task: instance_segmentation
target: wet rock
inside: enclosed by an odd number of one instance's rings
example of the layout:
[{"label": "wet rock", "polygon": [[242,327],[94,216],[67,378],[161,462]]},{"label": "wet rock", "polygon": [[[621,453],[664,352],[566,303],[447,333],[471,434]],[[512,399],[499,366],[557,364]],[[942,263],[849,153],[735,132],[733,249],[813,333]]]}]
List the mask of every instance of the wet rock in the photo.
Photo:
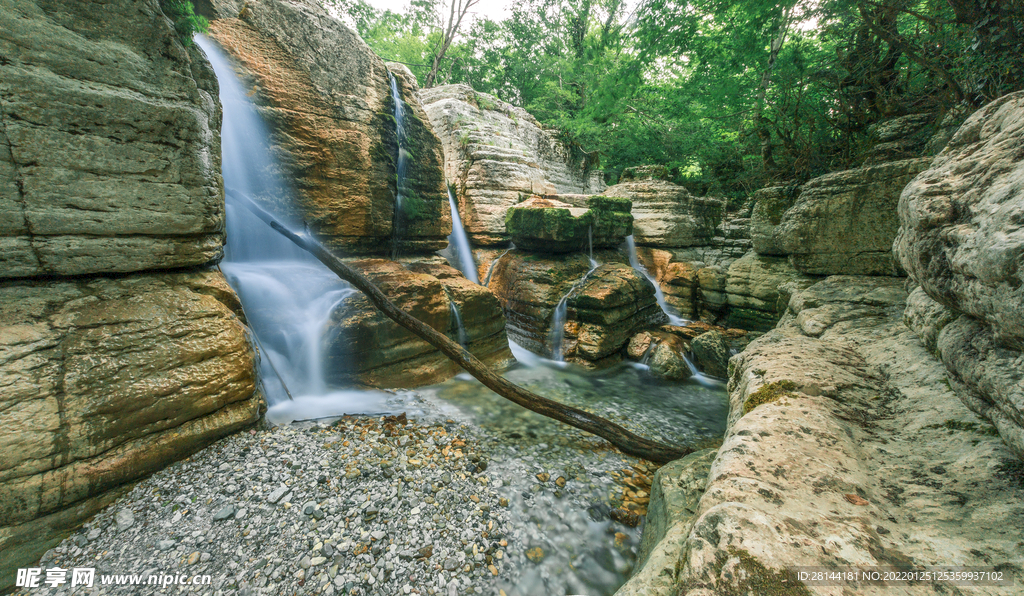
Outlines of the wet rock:
[{"label": "wet rock", "polygon": [[595,248],[615,248],[622,244],[626,236],[631,235],[633,218],[630,214],[630,201],[619,198],[596,196],[586,200],[587,209],[576,208],[569,204],[558,201],[556,197],[533,197],[508,209],[505,220],[507,231],[516,247],[522,250],[545,253],[561,253],[583,251]]},{"label": "wet rock", "polygon": [[633,234],[637,246],[672,247],[683,247],[709,245],[722,218],[724,210],[724,201],[708,197],[694,197],[684,188],[666,181],[667,173],[649,166],[624,169],[619,183],[604,190],[602,194],[611,197],[619,197],[632,200]]},{"label": "wet rock", "polygon": [[659,342],[652,350],[648,361],[651,373],[673,380],[682,380],[690,378],[693,374],[686,361],[684,344],[669,342]]},{"label": "wet rock", "polygon": [[[396,187],[379,181],[395,179],[395,162],[399,151],[388,68],[359,37],[315,3],[281,2],[277,0],[254,0],[246,3],[240,18],[220,18],[212,21],[208,35],[218,42],[234,60],[234,66],[251,85],[263,118],[270,120],[274,147],[288,178],[295,181],[297,205],[277,205],[277,210],[307,224],[313,233],[329,247],[347,254],[384,254],[392,248]],[[400,249],[407,253],[423,253],[445,248],[452,223],[444,182],[442,149],[417,98],[414,79],[393,68],[405,111],[403,148],[416,157],[408,161],[403,180],[403,210],[399,213]],[[273,203],[276,197],[259,197]]]},{"label": "wet rock", "polygon": [[729,349],[720,333],[714,331],[710,331],[695,338],[690,345],[694,358],[694,363],[697,368],[708,375],[723,379],[728,378],[728,363],[730,356]]},{"label": "wet rock", "polygon": [[237,511],[237,507],[234,505],[227,505],[216,512],[213,517],[213,521],[222,521],[233,518]]},{"label": "wet rock", "polygon": [[615,522],[631,527],[636,527],[640,521],[640,516],[633,512],[626,509],[617,508],[610,511],[609,516]]}]

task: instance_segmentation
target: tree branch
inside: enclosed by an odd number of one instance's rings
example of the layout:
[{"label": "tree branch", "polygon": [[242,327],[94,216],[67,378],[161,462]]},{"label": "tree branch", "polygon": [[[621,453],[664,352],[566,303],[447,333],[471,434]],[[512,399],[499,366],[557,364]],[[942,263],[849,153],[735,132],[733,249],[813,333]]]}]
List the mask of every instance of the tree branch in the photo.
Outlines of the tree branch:
[{"label": "tree branch", "polygon": [[401,309],[388,299],[378,287],[364,275],[350,267],[306,233],[298,234],[286,228],[271,215],[241,193],[226,188],[226,194],[301,248],[309,252],[337,275],[357,288],[385,315],[440,351],[497,394],[527,409],[603,438],[626,454],[661,464],[683,457],[695,451],[695,446],[674,446],[650,440],[634,434],[622,427],[591,413],[559,403],[535,394],[511,382],[495,373],[463,347]]}]

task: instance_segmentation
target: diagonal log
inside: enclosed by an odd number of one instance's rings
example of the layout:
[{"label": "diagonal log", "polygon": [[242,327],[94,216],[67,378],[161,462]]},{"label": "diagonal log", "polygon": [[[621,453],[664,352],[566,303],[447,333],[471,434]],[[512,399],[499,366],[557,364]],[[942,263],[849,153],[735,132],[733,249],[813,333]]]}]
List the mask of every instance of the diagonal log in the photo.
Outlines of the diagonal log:
[{"label": "diagonal log", "polygon": [[661,464],[683,457],[695,451],[696,447],[669,445],[641,437],[616,424],[589,412],[559,403],[526,390],[495,373],[485,364],[460,345],[396,306],[371,280],[346,264],[317,241],[307,232],[297,233],[285,227],[270,214],[241,193],[226,188],[226,194],[298,246],[309,252],[333,272],[365,294],[374,305],[388,317],[440,351],[497,394],[527,409],[603,438],[626,454]]}]

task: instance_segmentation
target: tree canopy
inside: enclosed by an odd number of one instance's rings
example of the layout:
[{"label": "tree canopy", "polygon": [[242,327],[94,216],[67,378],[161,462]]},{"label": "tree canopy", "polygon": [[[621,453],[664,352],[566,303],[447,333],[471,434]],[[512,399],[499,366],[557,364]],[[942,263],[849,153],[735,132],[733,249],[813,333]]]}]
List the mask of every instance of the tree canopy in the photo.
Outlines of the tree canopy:
[{"label": "tree canopy", "polygon": [[903,114],[928,113],[937,121],[952,110],[963,113],[1022,85],[1024,76],[1024,0],[624,0],[520,0],[511,7],[511,16],[500,22],[466,18],[452,29],[453,7],[442,0],[413,0],[403,13],[376,10],[364,0],[323,0],[352,23],[366,42],[384,59],[406,63],[424,86],[464,83],[527,110],[569,142],[599,157],[610,183],[628,166],[644,164],[666,165],[677,181],[700,194],[711,193],[743,200],[752,190],[774,182],[802,181],[825,172],[855,165],[870,142],[870,125]]}]

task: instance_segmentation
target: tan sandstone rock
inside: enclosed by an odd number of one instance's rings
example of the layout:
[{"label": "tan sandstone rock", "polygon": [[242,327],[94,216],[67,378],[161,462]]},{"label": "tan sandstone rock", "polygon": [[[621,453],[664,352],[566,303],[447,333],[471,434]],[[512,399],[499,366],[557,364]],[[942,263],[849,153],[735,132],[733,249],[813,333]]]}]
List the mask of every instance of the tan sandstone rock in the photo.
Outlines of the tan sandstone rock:
[{"label": "tan sandstone rock", "polygon": [[858,275],[895,275],[891,246],[899,227],[897,205],[901,190],[912,178],[928,166],[931,158],[919,158],[833,173],[812,180],[803,186],[793,206],[782,217],[781,223],[773,229],[771,243],[780,253],[787,254],[796,270],[806,274],[821,275],[847,274]]},{"label": "tan sandstone rock", "polygon": [[960,396],[971,409],[990,420],[1017,454],[1024,458],[1024,272],[1021,266],[1024,259],[1024,163],[1019,147],[1024,140],[1024,93],[1017,92],[996,100],[969,118],[927,170],[912,181],[899,199],[901,227],[893,248],[904,268],[930,299],[946,308],[946,313],[920,298],[908,318],[927,345],[937,349]]},{"label": "tan sandstone rock", "polygon": [[[224,18],[212,21],[209,33],[234,60],[236,67],[251,86],[262,117],[270,123],[275,153],[296,190],[297,205],[275,204],[279,216],[304,222],[329,247],[350,254],[384,254],[391,249],[395,223],[399,219],[401,252],[430,252],[444,247],[452,226],[442,172],[442,151],[416,98],[415,82],[399,73],[397,79],[406,110],[404,149],[411,155],[403,184],[402,209],[396,217],[396,164],[399,151],[389,73],[383,61],[354,33],[316,4],[299,0],[255,0],[246,3],[241,18]],[[274,202],[277,197],[258,197],[263,202]]]},{"label": "tan sandstone rock", "polygon": [[633,234],[637,245],[663,248],[711,245],[716,229],[724,216],[724,202],[720,199],[708,197],[693,197],[685,188],[666,181],[667,173],[651,166],[625,169],[619,183],[604,190],[604,196],[627,198],[633,202],[634,229]]},{"label": "tan sandstone rock", "polygon": [[219,301],[227,287],[219,271],[192,273],[141,275],[118,279],[91,279],[57,282],[8,282],[0,287],[0,418],[6,431],[0,441],[0,496],[0,550],[15,549],[23,556],[15,562],[4,555],[4,578],[9,577],[7,565],[26,566],[96,510],[88,501],[103,497],[105,491],[150,473],[256,421],[262,401],[253,395],[256,387],[254,357],[234,305]]},{"label": "tan sandstone rock", "polygon": [[8,0],[0,11],[0,186],[0,278],[134,271],[200,265],[222,255],[224,208],[220,184],[219,109],[213,72],[197,48],[184,49],[156,0],[108,3],[101,11],[88,3]]},{"label": "tan sandstone rock", "polygon": [[444,175],[454,187],[463,224],[473,245],[492,246],[506,244],[509,238],[505,229],[506,210],[531,194],[596,194],[604,188],[601,174],[589,156],[561,142],[524,109],[515,107],[487,94],[476,92],[466,84],[433,87],[420,91],[419,96],[430,122],[444,149]]}]

